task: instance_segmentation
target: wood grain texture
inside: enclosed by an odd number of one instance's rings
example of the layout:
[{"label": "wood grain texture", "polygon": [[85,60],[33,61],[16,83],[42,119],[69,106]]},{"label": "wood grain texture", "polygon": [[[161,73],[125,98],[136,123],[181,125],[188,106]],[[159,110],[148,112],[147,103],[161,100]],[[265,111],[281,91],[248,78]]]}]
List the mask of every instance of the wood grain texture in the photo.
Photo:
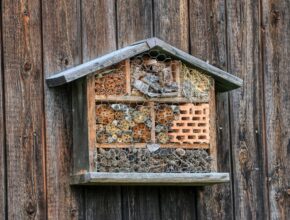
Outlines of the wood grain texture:
[{"label": "wood grain texture", "polygon": [[[7,207],[7,219],[189,219],[287,219],[289,215],[289,187],[290,147],[289,140],[289,59],[289,2],[285,0],[244,1],[240,0],[203,1],[199,0],[142,0],[130,1],[120,0],[66,1],[62,0],[38,1],[34,0],[14,1],[2,0],[1,5],[2,20],[0,27],[3,35],[0,58],[3,62],[0,71],[0,215],[1,220]],[[72,142],[71,91],[70,86],[53,89],[43,88],[43,75],[48,76],[108,52],[132,43],[137,40],[153,36],[153,34],[186,51],[190,50],[193,55],[209,62],[215,66],[233,73],[244,79],[244,88],[231,93],[229,103],[227,94],[219,94],[217,98],[218,156],[218,170],[226,172],[231,171],[231,142],[233,151],[232,168],[234,179],[233,195],[229,184],[208,187],[204,190],[188,187],[95,187],[89,188],[69,186]],[[46,186],[47,188],[47,211],[46,208]],[[9,186],[5,190],[6,179]],[[200,201],[195,208],[196,199]]]},{"label": "wood grain texture", "polygon": [[[3,67],[2,63],[3,59],[2,52],[3,45],[2,40],[2,28],[0,28],[0,50],[1,48],[0,55],[0,214],[4,219],[6,216],[6,187],[6,162],[5,164],[6,157],[5,136],[5,124],[4,99],[3,88],[4,84],[3,77]],[[0,18],[0,22],[2,23],[2,15]],[[0,9],[0,13],[2,14],[2,12]]]},{"label": "wood grain texture", "polygon": [[193,186],[198,186],[209,185],[214,184],[225,183],[229,182],[229,173],[219,173],[215,172],[209,173],[120,173],[98,172],[86,172],[88,173],[79,174],[71,176],[71,184],[74,185],[176,185],[184,186],[188,185]]},{"label": "wood grain texture", "polygon": [[172,57],[173,57],[182,61],[190,67],[194,68],[198,68],[204,71],[208,75],[214,78],[215,80],[216,86],[216,90],[219,92],[223,92],[238,88],[242,86],[243,85],[243,81],[239,78],[220,69],[212,65],[185,52],[157,38],[152,38],[154,39],[149,39],[147,42],[151,49],[155,47],[160,50],[164,53],[168,54]]},{"label": "wood grain texture", "polygon": [[144,42],[137,45],[129,46],[116,51],[112,52],[100,57],[98,57],[80,65],[73,67],[61,72],[57,73],[52,76],[47,78],[46,82],[50,87],[59,86],[77,80],[95,72],[101,69],[111,66],[120,62],[126,59],[146,51],[149,49],[148,45]]},{"label": "wood grain texture", "polygon": [[135,56],[141,53],[146,52],[151,49],[159,50],[161,52],[167,54],[171,57],[181,61],[193,68],[198,68],[206,72],[204,73],[214,78],[216,82],[216,90],[220,92],[228,91],[242,86],[243,82],[241,79],[218,68],[202,60],[192,56],[185,52],[157,38],[150,38],[144,41],[140,41],[128,46],[91,60],[87,62],[77,66],[61,72],[57,73],[52,76],[47,78],[47,84],[51,87],[58,86],[74,81],[91,74],[94,72],[118,63],[124,60]]},{"label": "wood grain texture", "polygon": [[[80,211],[78,205],[78,192],[73,189],[69,186],[69,175],[71,171],[72,161],[72,124],[71,101],[71,91],[70,87],[65,87],[54,89],[49,89],[45,83],[44,97],[45,95],[46,131],[46,142],[47,186],[47,198],[48,214],[47,218],[55,220],[64,219],[78,219]],[[44,71],[46,78],[54,73],[65,69],[80,63],[81,59],[80,12],[80,5],[79,1],[49,0],[51,1],[42,1],[43,42],[43,49]]]},{"label": "wood grain texture", "polygon": [[[227,45],[226,32],[226,22],[225,1],[203,1],[195,0],[189,2],[190,24],[190,44],[191,54],[201,59],[206,60],[218,67],[226,71],[227,69],[227,53],[226,49]],[[203,188],[197,191],[197,211],[198,219],[234,219],[233,212],[233,207],[231,193],[231,184],[223,184]],[[231,164],[230,157],[231,153],[230,146],[229,110],[228,93],[222,93],[217,95],[216,100],[216,107],[217,145],[217,169],[221,172],[231,172]]]},{"label": "wood grain texture", "polygon": [[268,178],[270,209],[269,217],[274,220],[284,220],[289,219],[290,213],[290,198],[289,194],[290,182],[290,126],[290,111],[289,113],[290,99],[289,91],[290,81],[289,71],[290,65],[289,61],[290,51],[289,39],[290,33],[290,17],[289,13],[290,7],[290,2],[285,0],[281,1],[271,0],[263,0],[262,10],[263,40],[264,78],[265,115],[266,129],[266,141],[268,156]]},{"label": "wood grain texture", "polygon": [[230,93],[230,111],[232,152],[234,195],[233,193],[235,211],[234,215],[236,219],[266,219],[269,217],[267,212],[268,208],[267,198],[266,173],[265,169],[266,161],[264,137],[265,133],[263,121],[263,88],[262,71],[260,63],[261,53],[260,16],[260,5],[259,1],[245,1],[236,0],[232,1],[227,1],[227,25],[228,47],[228,62],[229,70],[237,73],[239,77],[244,78],[244,87]]},{"label": "wood grain texture", "polygon": [[155,187],[133,186],[125,187],[125,185],[122,189],[122,205],[123,209],[122,218],[124,220],[132,220],[136,219],[141,220],[145,220],[149,219],[154,220],[160,220],[160,215],[159,192],[159,187]]},{"label": "wood grain texture", "polygon": [[[154,23],[155,36],[160,38],[176,47],[181,49],[185,51],[185,52],[189,52],[189,33],[188,27],[189,23],[188,10],[188,6],[187,1],[181,0],[182,1],[166,0],[154,0],[154,19],[153,23]],[[160,189],[161,219],[196,219],[195,214],[196,206],[194,198],[196,194],[196,189],[193,187],[176,187],[172,187],[165,188],[163,187]]]},{"label": "wood grain texture", "polygon": [[100,56],[113,51],[116,49],[116,25],[115,20],[116,16],[115,11],[115,4],[114,0],[84,0],[81,5],[82,17],[82,40],[83,62],[86,62],[98,56]]},{"label": "wood grain texture", "polygon": [[154,0],[154,31],[155,31],[154,35],[180,49],[187,52],[189,48],[188,19],[188,4],[186,0],[182,0],[178,1],[174,0]]},{"label": "wood grain texture", "polygon": [[19,1],[18,2],[2,1],[3,35],[3,45],[4,75],[5,107],[6,111],[5,120],[6,124],[7,174],[7,215],[8,219],[46,219],[46,194],[45,190],[44,125],[43,102],[42,96],[43,88],[43,82],[41,52],[41,27],[40,18],[41,18],[39,1],[32,1],[27,2]]},{"label": "wood grain texture", "polygon": [[209,129],[209,134],[210,138],[209,141],[210,147],[209,151],[210,155],[213,159],[212,163],[211,161],[212,170],[217,172],[218,171],[217,151],[217,135],[216,130],[217,132],[216,125],[216,116],[217,118],[216,111],[216,97],[215,86],[215,82],[214,80],[210,80],[212,81],[212,88],[210,88],[209,95],[209,124],[210,122]]},{"label": "wood grain texture", "polygon": [[160,198],[161,202],[160,205],[161,219],[164,220],[195,220],[197,219],[196,212],[197,214],[196,205],[195,195],[196,191],[191,187],[162,187],[160,191]]},{"label": "wood grain texture", "polygon": [[86,195],[86,219],[89,220],[117,220],[122,219],[121,200],[121,196],[117,196],[120,194],[120,188],[115,186],[104,186],[100,187],[87,187],[85,197]]},{"label": "wood grain texture", "polygon": [[117,30],[118,38],[118,44],[119,48],[129,45],[134,42],[148,38],[152,36],[153,28],[152,21],[153,23],[152,5],[152,1],[144,0],[118,0],[116,6],[117,4],[117,13],[118,21],[117,25],[118,31]]},{"label": "wood grain texture", "polygon": [[[118,38],[118,46],[120,47],[132,44],[133,43],[138,40],[148,38],[153,36],[153,8],[152,1],[142,0],[131,0],[127,1],[121,0],[117,2]],[[144,187],[126,186],[122,186],[122,204],[123,210],[122,217],[124,220],[145,219],[150,219],[154,220],[160,219],[160,212],[159,187]]]},{"label": "wood grain texture", "polygon": [[[82,17],[82,30],[83,44],[83,62],[87,61],[95,57],[97,57],[117,49],[116,32],[116,25],[115,2],[112,0],[98,0],[94,1],[86,0],[82,2],[82,15],[87,15]],[[117,185],[112,187],[101,187],[85,188],[85,200],[86,208],[85,215],[87,220],[94,219],[122,219],[121,200],[121,188]],[[91,99],[94,100],[94,95]]]},{"label": "wood grain texture", "polygon": [[[72,101],[73,139],[73,165],[72,174],[90,172],[90,147],[91,146],[90,133],[93,129],[93,133],[95,134],[94,126],[89,126],[92,124],[89,122],[95,122],[95,117],[94,119],[95,114],[90,114],[89,105],[87,97],[88,93],[88,84],[86,76],[85,78],[81,79],[77,81],[72,84]],[[94,141],[93,147],[95,144],[95,138]]]}]

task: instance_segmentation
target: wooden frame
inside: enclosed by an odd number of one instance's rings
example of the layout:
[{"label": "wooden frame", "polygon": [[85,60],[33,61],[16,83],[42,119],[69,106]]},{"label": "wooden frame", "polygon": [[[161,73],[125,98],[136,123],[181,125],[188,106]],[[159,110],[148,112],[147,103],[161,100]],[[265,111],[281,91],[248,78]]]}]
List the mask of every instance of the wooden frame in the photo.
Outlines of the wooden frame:
[{"label": "wooden frame", "polygon": [[[198,173],[111,173],[102,173],[96,172],[96,164],[95,159],[97,155],[97,148],[111,148],[117,144],[100,144],[96,143],[96,131],[95,102],[103,102],[146,103],[151,107],[151,117],[154,123],[155,116],[154,105],[155,102],[170,103],[188,103],[188,99],[181,97],[181,93],[172,100],[172,98],[154,98],[148,99],[138,96],[130,96],[131,92],[130,76],[130,59],[124,60],[124,67],[126,79],[126,95],[120,96],[113,96],[95,95],[95,75],[90,75],[73,83],[72,91],[73,117],[74,138],[73,145],[73,155],[74,159],[71,182],[73,184],[82,184],[86,185],[95,184],[140,184],[145,185],[149,184],[174,185],[205,185],[226,182],[230,181],[228,173],[206,173],[202,174]],[[212,167],[215,171],[217,167],[216,154],[216,131],[215,92],[214,79],[211,87],[209,98],[203,99],[195,99],[196,103],[204,103],[208,102],[210,107],[210,144],[183,144],[181,148],[202,149],[209,150],[210,154],[214,159]],[[171,144],[159,144],[161,148],[179,148],[180,144],[169,143]],[[179,74],[180,62],[177,60],[176,71],[176,81],[180,84]],[[133,144],[118,143],[117,147],[123,148],[127,148]],[[133,147],[142,148],[146,147],[147,143],[136,143]],[[155,132],[153,129],[151,132],[152,143],[155,143]]]}]

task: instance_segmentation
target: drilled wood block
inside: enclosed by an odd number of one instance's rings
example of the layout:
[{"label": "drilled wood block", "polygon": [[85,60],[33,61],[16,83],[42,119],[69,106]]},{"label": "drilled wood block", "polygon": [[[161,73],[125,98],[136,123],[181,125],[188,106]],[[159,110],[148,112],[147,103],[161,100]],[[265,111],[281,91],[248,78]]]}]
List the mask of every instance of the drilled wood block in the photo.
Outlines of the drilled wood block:
[{"label": "drilled wood block", "polygon": [[170,129],[171,142],[174,143],[184,144],[187,143],[191,144],[202,143],[209,143],[210,138],[209,131],[210,126],[209,121],[209,104],[205,103],[200,104],[196,104],[188,103],[190,104],[179,105],[180,113],[177,119],[174,120]]}]

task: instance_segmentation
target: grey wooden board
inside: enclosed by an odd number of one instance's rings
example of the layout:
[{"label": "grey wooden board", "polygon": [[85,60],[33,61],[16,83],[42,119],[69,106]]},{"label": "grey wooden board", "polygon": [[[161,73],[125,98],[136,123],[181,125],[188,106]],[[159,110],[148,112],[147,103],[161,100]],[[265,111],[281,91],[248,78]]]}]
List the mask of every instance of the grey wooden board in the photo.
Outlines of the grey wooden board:
[{"label": "grey wooden board", "polygon": [[82,64],[66,70],[47,78],[46,81],[48,85],[48,86],[52,87],[57,86],[71,82],[75,80],[83,77],[98,70],[105,68],[120,62],[124,60],[149,50],[150,49],[147,44],[148,43],[140,43],[140,44],[129,46],[115,51]]},{"label": "grey wooden board", "polygon": [[125,185],[191,185],[198,186],[215,184],[220,183],[225,183],[230,181],[229,173],[171,173],[116,173],[94,172],[87,172],[89,173],[75,175],[71,176],[71,185],[102,185],[106,184],[108,185],[112,184]]},{"label": "grey wooden board", "polygon": [[218,91],[228,91],[240,87],[243,83],[242,79],[239,78],[218,68],[213,66],[208,63],[193,56],[181,50],[176,48],[165,42],[157,38],[151,38],[133,44],[124,48],[115,51],[90,61],[72,68],[66,70],[49,77],[46,79],[48,86],[52,87],[62,85],[78,79],[96,71],[112,65],[117,63],[121,61],[134,56],[151,49],[157,49],[174,57],[181,60],[190,66],[198,68],[204,71],[215,79]]}]

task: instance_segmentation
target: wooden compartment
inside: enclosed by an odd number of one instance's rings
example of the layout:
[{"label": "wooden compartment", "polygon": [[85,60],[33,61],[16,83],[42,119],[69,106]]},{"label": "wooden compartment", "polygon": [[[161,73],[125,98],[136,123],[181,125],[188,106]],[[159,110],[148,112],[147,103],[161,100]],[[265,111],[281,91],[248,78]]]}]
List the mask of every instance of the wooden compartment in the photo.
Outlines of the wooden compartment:
[{"label": "wooden compartment", "polygon": [[[136,80],[136,73],[133,72],[136,67],[134,59],[124,61],[118,65],[123,66],[126,78],[126,94],[114,95],[103,95],[95,94],[95,98],[96,106],[101,105],[113,106],[119,103],[126,106],[145,106],[150,107],[150,114],[149,119],[151,123],[150,132],[150,138],[140,141],[134,141],[134,132],[127,132],[132,135],[131,139],[122,140],[120,136],[115,136],[114,141],[99,141],[98,135],[100,127],[97,116],[96,121],[96,141],[95,145],[96,149],[101,148],[105,149],[112,148],[120,148],[124,149],[135,148],[147,148],[149,144],[157,144],[160,148],[171,149],[199,149],[206,150],[209,154],[214,153],[215,139],[210,144],[210,136],[214,138],[214,134],[210,135],[211,132],[215,132],[215,129],[211,128],[210,121],[211,116],[214,121],[215,112],[211,113],[209,107],[215,99],[214,95],[214,86],[212,86],[211,97],[203,98],[192,98],[190,100],[183,95],[181,87],[184,79],[180,77],[182,64],[179,60],[171,60],[163,63],[148,57],[138,64],[138,68],[143,67],[141,75],[145,76],[147,74],[146,69],[157,68],[151,65],[157,64],[166,68],[170,68],[172,75],[170,79],[178,88],[172,98],[161,95],[157,97],[148,97],[143,93],[134,91],[134,80]],[[142,126],[137,124],[131,127],[140,133],[144,135],[149,131],[147,126],[145,133]],[[154,74],[154,77],[159,76],[157,71],[150,70],[148,74]],[[166,126],[166,131],[160,131],[160,125]],[[178,108],[179,113],[177,115],[172,109],[173,107]],[[115,119],[117,130],[119,121]],[[162,87],[161,82],[158,86]],[[107,113],[111,111],[106,110]],[[137,79],[141,80],[142,77]],[[105,138],[111,138],[107,136]]]},{"label": "wooden compartment", "polygon": [[146,103],[122,103],[96,103],[96,141],[100,148],[102,146],[101,144],[111,144],[113,145],[124,144],[147,143],[151,143],[152,141],[151,133],[152,127],[151,110],[151,106]]},{"label": "wooden compartment", "polygon": [[99,71],[95,74],[95,91],[97,96],[116,96],[125,95],[129,93],[130,93],[130,88],[127,87],[130,86],[130,82],[128,82],[127,78],[127,74],[129,70],[128,61],[125,61],[106,68]]},{"label": "wooden compartment", "polygon": [[[242,80],[226,72],[188,54],[156,38],[151,38],[136,43],[53,75],[46,79],[48,86],[52,87],[70,83],[72,88],[73,142],[73,162],[71,184],[165,184],[196,185],[211,184],[229,181],[229,173],[215,173],[217,160],[216,153],[216,119],[215,92],[225,92],[242,86]],[[144,129],[144,122],[129,125],[121,120],[117,119],[116,112],[111,110],[112,105],[120,103],[129,106],[149,107],[149,116],[151,127]],[[191,159],[203,160],[209,156],[211,160],[211,169],[194,170],[201,161],[195,162]],[[123,158],[124,150],[129,156],[124,167],[130,170],[122,171],[118,164],[123,163],[119,158]],[[204,158],[197,155],[189,156],[198,153],[202,154]],[[160,125],[165,125],[165,130],[160,129]],[[192,173],[190,172],[208,172],[206,173]],[[140,62],[136,64],[136,57]],[[107,138],[108,132],[111,137]]]},{"label": "wooden compartment", "polygon": [[[208,96],[187,98],[182,86],[185,80],[183,76],[183,67],[181,61],[171,60],[163,65],[171,75],[167,80],[177,86],[177,91],[162,93],[166,88],[165,83],[157,81],[155,85],[158,89],[153,90],[149,81],[148,91],[154,93],[152,98],[141,89],[136,92],[134,70],[132,58],[124,61],[102,71],[98,71],[94,77],[88,77],[86,87],[88,112],[88,137],[90,162],[88,166],[95,172],[147,172],[151,173],[182,172],[209,172],[216,167],[215,142],[215,102],[214,81],[211,80],[211,88],[208,92]],[[151,66],[160,62],[150,58],[143,61],[147,66],[143,67],[143,76],[150,77],[152,73],[155,78],[164,79],[164,74],[150,71],[146,72],[146,68],[156,68]],[[158,150],[151,151],[153,147]],[[102,89],[95,87],[100,85]],[[104,74],[103,79],[99,77]],[[143,80],[142,76],[138,80]]]}]

